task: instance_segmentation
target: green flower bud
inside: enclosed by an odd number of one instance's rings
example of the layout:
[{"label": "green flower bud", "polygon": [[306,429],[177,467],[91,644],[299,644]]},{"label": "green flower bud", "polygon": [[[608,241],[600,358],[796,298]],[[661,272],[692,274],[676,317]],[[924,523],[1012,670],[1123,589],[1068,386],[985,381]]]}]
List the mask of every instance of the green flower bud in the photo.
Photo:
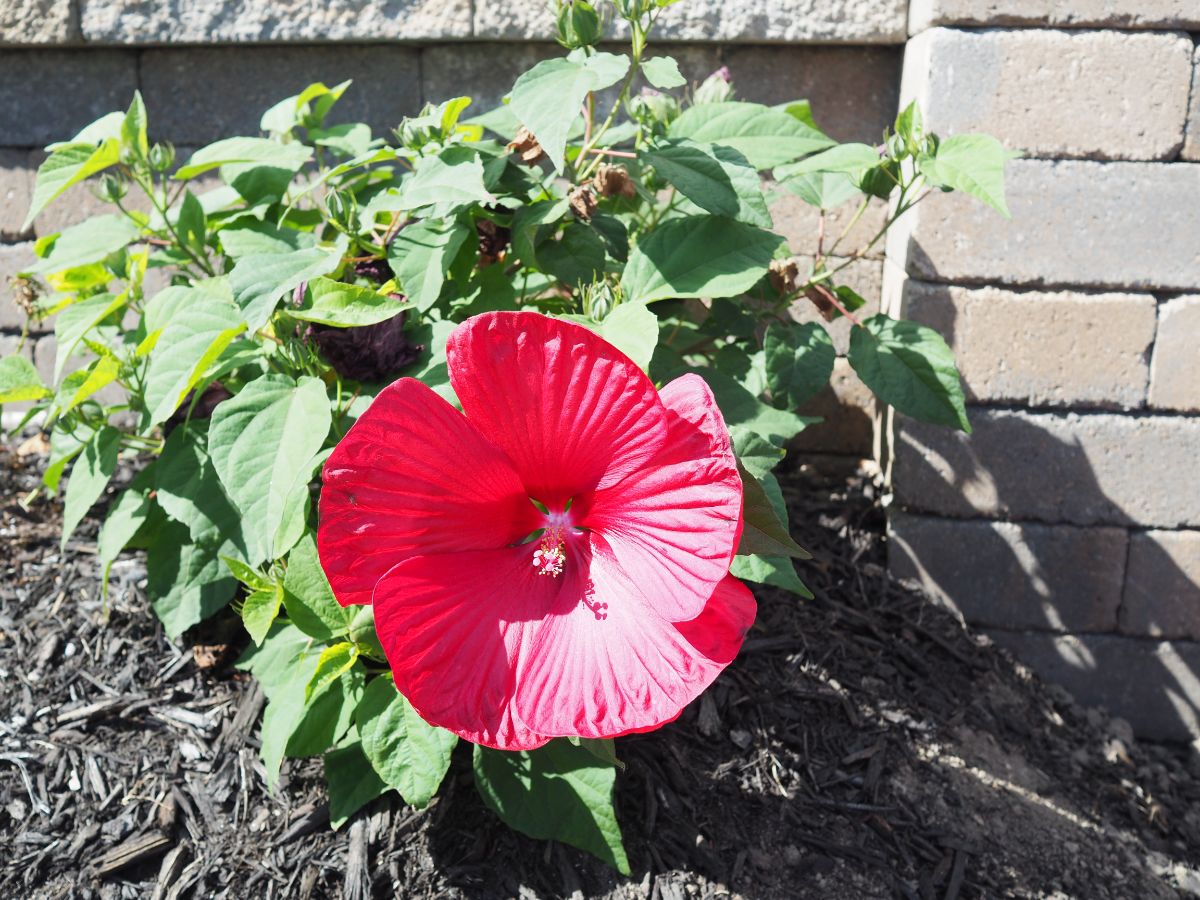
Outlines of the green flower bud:
[{"label": "green flower bud", "polygon": [[599,12],[586,0],[574,0],[565,4],[560,8],[557,22],[558,42],[568,49],[574,49],[586,46],[593,46],[599,42],[603,34],[603,28]]},{"label": "green flower bud", "polygon": [[107,203],[117,204],[124,198],[128,191],[128,184],[124,177],[117,173],[110,172],[101,176],[94,186],[94,193],[97,198]]},{"label": "green flower bud", "polygon": [[156,172],[165,172],[171,168],[175,159],[175,148],[169,141],[152,145],[148,154],[148,162],[152,170]]}]

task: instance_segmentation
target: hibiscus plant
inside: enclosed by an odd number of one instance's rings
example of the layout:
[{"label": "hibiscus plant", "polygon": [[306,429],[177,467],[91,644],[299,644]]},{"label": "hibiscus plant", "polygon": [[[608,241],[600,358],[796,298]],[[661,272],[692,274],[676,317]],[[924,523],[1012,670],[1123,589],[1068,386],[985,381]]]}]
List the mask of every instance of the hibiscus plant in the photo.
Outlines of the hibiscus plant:
[{"label": "hibiscus plant", "polygon": [[[266,692],[260,753],[272,784],[285,757],[324,756],[333,827],[390,788],[419,808],[435,796],[460,737],[474,743],[474,779],[487,804],[520,831],[577,845],[628,872],[611,798],[618,761],[611,738],[670,722],[734,658],[756,610],[742,579],[805,593],[773,469],[808,419],[794,411],[829,381],[836,353],[826,328],[792,317],[798,303],[853,321],[848,362],[881,401],[915,418],[967,429],[963,395],[951,352],[933,330],[882,315],[855,317],[864,300],[843,284],[834,240],[801,268],[773,229],[763,176],[818,209],[823,236],[827,210],[890,200],[885,229],[931,191],[961,189],[1003,211],[1003,148],[986,135],[930,135],[910,105],[876,146],[837,143],[819,130],[805,101],[771,107],[738,100],[724,70],[690,89],[672,57],[646,53],[651,24],[669,0],[614,0],[603,8],[559,0],[559,39],[568,52],[521,74],[501,107],[473,116],[467,96],[428,106],[387,135],[329,119],[349,84],[315,84],[265,111],[259,136],[220,139],[179,164],[170,145],[149,142],[142,98],[51,148],[38,172],[29,220],[85,179],[113,211],[37,240],[35,262],[13,288],[32,319],[53,316],[57,351],[48,385],[22,352],[0,360],[0,403],[21,403],[50,443],[45,489],[56,493],[64,476],[63,545],[104,492],[124,455],[138,473],[112,500],[97,541],[103,576],[124,548],[144,549],[152,607],[173,639],[232,603],[252,640],[241,661]],[[597,49],[606,17],[621,21],[628,53]]]}]

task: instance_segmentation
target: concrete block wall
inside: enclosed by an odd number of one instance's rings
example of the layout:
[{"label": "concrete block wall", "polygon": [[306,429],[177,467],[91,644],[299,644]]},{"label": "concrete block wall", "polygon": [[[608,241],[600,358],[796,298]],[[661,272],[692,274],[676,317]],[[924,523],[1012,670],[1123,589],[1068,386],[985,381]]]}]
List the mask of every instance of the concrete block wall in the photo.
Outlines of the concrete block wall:
[{"label": "concrete block wall", "polygon": [[[497,104],[521,72],[562,49],[550,42],[553,22],[541,0],[519,3],[478,0],[221,0],[198,4],[136,0],[0,0],[0,225],[0,351],[11,352],[24,320],[9,299],[6,281],[32,259],[32,242],[102,210],[86,188],[77,187],[42,214],[27,233],[20,230],[44,145],[66,138],[105,112],[126,107],[134,89],[141,89],[149,111],[152,138],[175,142],[182,157],[206,143],[235,134],[256,134],[261,111],[312,81],[355,80],[334,114],[344,120],[364,120],[380,133],[429,102],[467,93],[481,112]],[[740,97],[771,104],[806,97],[824,129],[841,140],[874,140],[896,115],[906,18],[906,0],[687,0],[668,9],[659,24],[660,51],[675,56],[688,79],[699,81],[722,65],[730,67]],[[865,390],[848,370],[808,411],[830,417],[803,437],[809,450],[867,456],[871,450],[871,428]],[[769,185],[775,222],[799,257],[816,250],[817,217],[794,197]],[[882,278],[882,247],[853,266],[853,285],[878,308]],[[22,349],[48,373],[54,356],[52,335],[35,333]],[[845,245],[851,253],[875,231],[884,214],[881,207],[863,218]]]},{"label": "concrete block wall", "polygon": [[887,422],[893,490],[890,563],[893,573],[918,580],[936,597],[1086,702],[1107,704],[1147,736],[1182,740],[1200,736],[1200,257],[1200,58],[1196,44],[1200,6],[1191,0],[992,0],[912,0],[901,100],[918,99],[931,128],[942,135],[985,130],[1024,155],[1008,169],[1009,221],[958,194],[929,196],[887,243],[883,304],[938,329],[955,350],[966,382],[973,435],[956,434],[896,417]]}]

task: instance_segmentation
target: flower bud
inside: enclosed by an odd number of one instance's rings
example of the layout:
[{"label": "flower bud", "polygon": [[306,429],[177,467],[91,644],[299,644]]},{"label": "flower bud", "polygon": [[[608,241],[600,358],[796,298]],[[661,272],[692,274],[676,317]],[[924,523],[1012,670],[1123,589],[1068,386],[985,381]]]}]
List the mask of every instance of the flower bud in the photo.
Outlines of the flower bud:
[{"label": "flower bud", "polygon": [[898,185],[900,175],[900,167],[898,161],[888,160],[867,170],[858,181],[858,186],[861,191],[869,196],[886,200]]},{"label": "flower bud", "polygon": [[673,97],[650,88],[643,88],[639,94],[631,98],[630,104],[633,117],[644,124],[654,124],[669,125],[680,113],[679,102]]},{"label": "flower bud", "polygon": [[165,172],[171,168],[175,160],[175,146],[169,142],[152,144],[148,154],[148,162],[152,170],[156,172]]},{"label": "flower bud", "polygon": [[603,29],[600,17],[595,8],[586,0],[570,0],[560,8],[557,21],[558,34],[557,39],[560,44],[569,49],[575,49],[586,46],[593,46],[599,42],[603,33]]},{"label": "flower bud", "polygon": [[128,191],[128,184],[123,176],[117,173],[110,172],[102,175],[92,188],[96,197],[104,202],[116,204],[120,202],[126,195]]},{"label": "flower bud", "polygon": [[727,66],[723,66],[706,78],[704,82],[695,90],[693,97],[693,104],[697,105],[730,101],[734,99],[735,92],[731,82],[732,78],[730,71]]},{"label": "flower bud", "polygon": [[331,193],[327,198],[327,206],[331,222],[337,227],[348,233],[353,234],[357,233],[359,224],[359,210],[357,200],[351,192],[339,189]]}]

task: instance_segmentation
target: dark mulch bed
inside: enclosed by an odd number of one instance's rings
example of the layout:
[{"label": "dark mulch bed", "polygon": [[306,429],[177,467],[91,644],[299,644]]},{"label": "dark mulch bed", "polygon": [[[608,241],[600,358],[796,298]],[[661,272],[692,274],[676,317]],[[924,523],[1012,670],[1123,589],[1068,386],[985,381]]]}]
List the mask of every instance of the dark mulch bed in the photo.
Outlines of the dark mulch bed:
[{"label": "dark mulch bed", "polygon": [[514,835],[486,810],[470,785],[469,747],[461,746],[439,800],[418,812],[393,797],[376,801],[336,834],[329,830],[319,760],[288,763],[278,793],[267,792],[255,740],[262,694],[228,663],[239,650],[239,626],[227,618],[204,628],[181,647],[166,641],[141,592],[142,566],[132,555],[116,566],[107,612],[100,601],[92,522],[59,554],[56,504],[39,500],[26,512],[18,502],[39,480],[39,458],[0,453],[0,811],[0,897],[442,897],[863,898],[1074,897],[1152,898],[1200,893],[1200,766],[1181,749],[1135,743],[1123,722],[1077,706],[918,594],[888,581],[884,569],[883,521],[871,481],[860,474],[825,477],[795,463],[783,479],[800,539],[816,556],[802,571],[817,596],[809,603],[772,590],[760,591],[760,618],[739,659],[708,694],[670,727],[617,743],[628,769],[618,780],[618,808],[635,874],[626,880],[573,849]]}]

